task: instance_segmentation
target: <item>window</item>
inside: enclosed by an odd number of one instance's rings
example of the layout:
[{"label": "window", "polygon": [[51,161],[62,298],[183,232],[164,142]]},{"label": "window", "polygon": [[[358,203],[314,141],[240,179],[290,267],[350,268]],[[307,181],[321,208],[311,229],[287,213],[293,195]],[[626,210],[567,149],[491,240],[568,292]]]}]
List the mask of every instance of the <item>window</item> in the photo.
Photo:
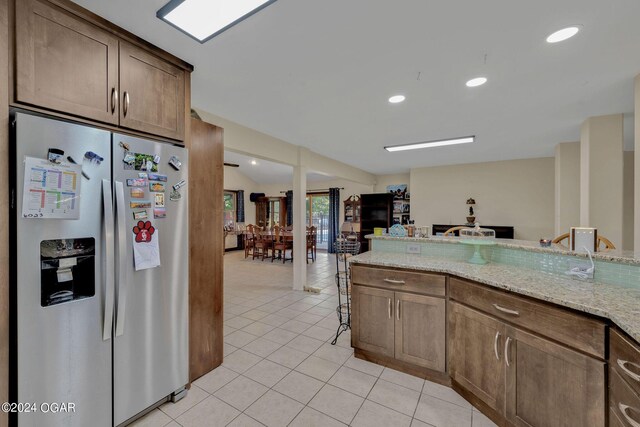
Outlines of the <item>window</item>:
[{"label": "window", "polygon": [[236,221],[236,192],[230,191],[224,191],[224,227],[228,229],[235,229]]}]

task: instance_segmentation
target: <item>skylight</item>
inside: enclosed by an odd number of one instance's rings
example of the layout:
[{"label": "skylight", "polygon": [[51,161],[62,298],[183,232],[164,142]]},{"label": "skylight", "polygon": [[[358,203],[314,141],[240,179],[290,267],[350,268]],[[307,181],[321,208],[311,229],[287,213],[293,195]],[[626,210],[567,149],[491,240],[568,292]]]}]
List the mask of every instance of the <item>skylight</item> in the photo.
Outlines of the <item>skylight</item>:
[{"label": "skylight", "polygon": [[266,7],[277,0],[172,0],[157,12],[157,17],[163,20],[201,43],[205,42]]}]

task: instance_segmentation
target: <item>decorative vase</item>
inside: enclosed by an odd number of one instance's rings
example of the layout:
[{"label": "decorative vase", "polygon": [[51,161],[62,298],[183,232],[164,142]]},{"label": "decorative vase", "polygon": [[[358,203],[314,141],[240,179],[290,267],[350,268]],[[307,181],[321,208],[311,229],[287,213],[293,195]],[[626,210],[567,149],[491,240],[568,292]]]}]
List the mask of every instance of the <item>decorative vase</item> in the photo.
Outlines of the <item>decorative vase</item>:
[{"label": "decorative vase", "polygon": [[468,224],[474,224],[475,222],[475,216],[467,216],[466,219]]}]

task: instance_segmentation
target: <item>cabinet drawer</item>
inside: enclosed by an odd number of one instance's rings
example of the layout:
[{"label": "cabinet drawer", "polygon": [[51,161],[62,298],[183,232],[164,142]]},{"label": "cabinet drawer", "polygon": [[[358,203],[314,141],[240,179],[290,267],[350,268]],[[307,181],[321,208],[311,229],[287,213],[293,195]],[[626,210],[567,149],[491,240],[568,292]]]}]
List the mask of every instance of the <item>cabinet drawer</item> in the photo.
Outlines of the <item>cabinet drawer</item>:
[{"label": "cabinet drawer", "polygon": [[626,383],[614,369],[610,369],[609,388],[609,402],[610,412],[614,413],[624,426],[635,427],[640,424],[640,398]]},{"label": "cabinet drawer", "polygon": [[359,265],[352,265],[352,280],[354,284],[358,284],[383,288],[398,291],[406,291],[441,296],[445,296],[446,292],[446,276],[440,275],[382,268],[366,267]]},{"label": "cabinet drawer", "polygon": [[611,368],[617,372],[628,384],[636,393],[640,395],[640,349],[637,345],[615,330],[611,329],[610,336],[610,354],[609,359]]},{"label": "cabinet drawer", "polygon": [[481,310],[502,319],[558,341],[564,344],[591,354],[603,359],[605,355],[605,324],[596,320],[591,319],[551,305],[531,301],[522,297],[491,289],[484,286],[454,278],[450,278],[450,298],[454,299]]}]

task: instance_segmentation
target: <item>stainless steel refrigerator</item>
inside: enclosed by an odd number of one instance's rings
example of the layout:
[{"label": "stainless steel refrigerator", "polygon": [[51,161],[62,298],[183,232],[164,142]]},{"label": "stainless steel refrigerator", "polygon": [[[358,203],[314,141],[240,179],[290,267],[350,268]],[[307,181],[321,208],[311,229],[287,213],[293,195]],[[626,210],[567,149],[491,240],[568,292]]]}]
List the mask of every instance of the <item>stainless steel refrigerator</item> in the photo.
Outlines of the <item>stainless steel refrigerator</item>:
[{"label": "stainless steel refrigerator", "polygon": [[[22,426],[117,426],[171,396],[182,396],[188,380],[188,152],[184,147],[125,135],[14,110],[11,117],[12,145],[15,162],[11,183],[13,216],[12,313],[12,366],[11,397],[16,402],[35,403],[36,412],[15,414],[12,420]],[[43,197],[53,197],[53,213],[56,201],[69,204],[69,212],[77,214],[77,219],[51,219],[47,214],[30,216],[24,212],[41,201],[28,186],[42,177],[32,178],[31,162],[49,161],[50,152],[60,168],[81,165],[79,192],[72,199],[43,193]],[[157,246],[153,252],[160,262],[160,266],[136,271],[138,261],[133,252],[141,229],[151,232]],[[73,403],[73,411],[50,413],[42,403]],[[54,179],[57,168],[52,166],[47,179]]]}]

